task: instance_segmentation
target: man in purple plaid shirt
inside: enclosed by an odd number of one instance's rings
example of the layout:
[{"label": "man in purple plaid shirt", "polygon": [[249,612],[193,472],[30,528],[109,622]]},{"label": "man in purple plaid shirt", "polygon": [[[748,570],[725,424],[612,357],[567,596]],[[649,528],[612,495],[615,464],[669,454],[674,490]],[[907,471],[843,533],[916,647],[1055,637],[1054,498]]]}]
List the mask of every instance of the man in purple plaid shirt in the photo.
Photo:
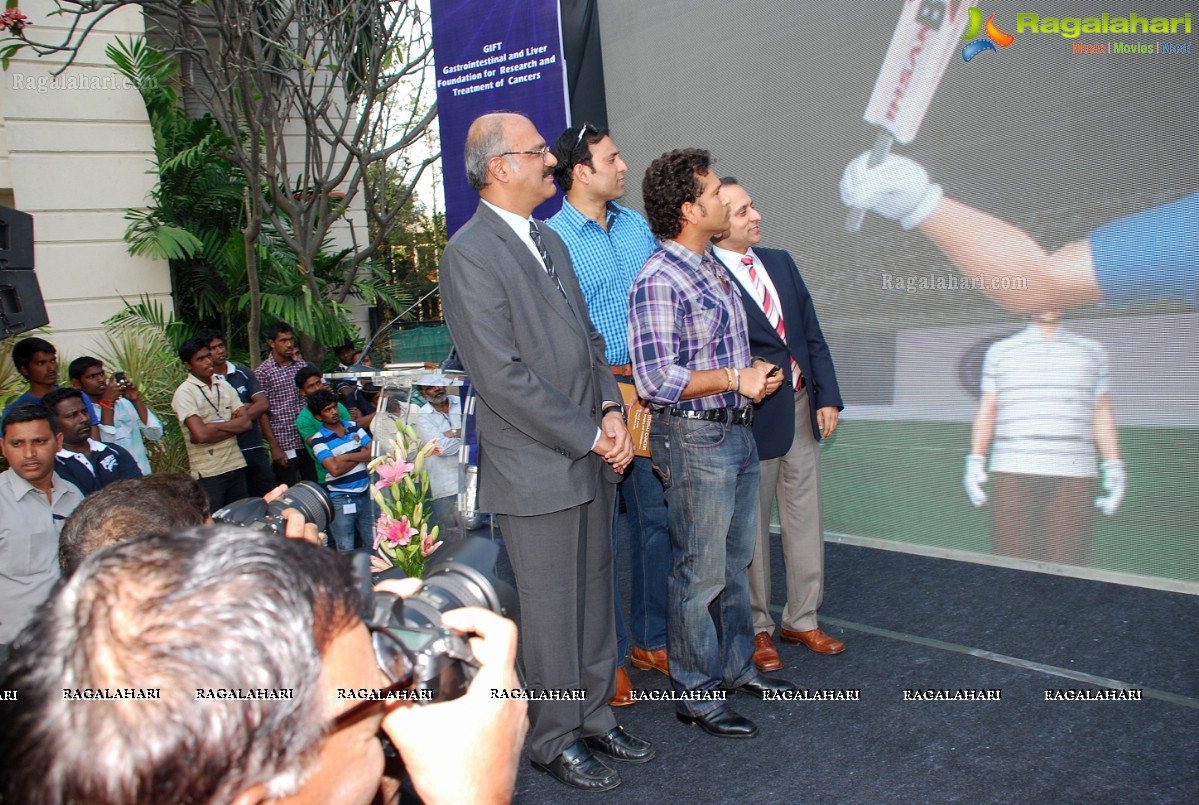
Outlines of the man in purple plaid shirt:
[{"label": "man in purple plaid shirt", "polygon": [[719,737],[752,738],[758,727],[723,703],[722,689],[743,691],[764,699],[777,692],[794,690],[792,683],[759,675],[751,660],[754,636],[746,576],[757,533],[759,467],[755,441],[750,430],[752,405],[780,388],[783,376],[776,366],[750,355],[745,312],[723,265],[709,252],[709,240],[729,229],[729,212],[707,150],[687,149],[666,153],[649,166],[642,185],[648,223],[662,244],[637,275],[630,293],[629,345],[637,391],[655,407],[650,439],[653,466],[665,484],[673,562],[668,581],[668,646],[672,686],[679,695],[677,718]]}]

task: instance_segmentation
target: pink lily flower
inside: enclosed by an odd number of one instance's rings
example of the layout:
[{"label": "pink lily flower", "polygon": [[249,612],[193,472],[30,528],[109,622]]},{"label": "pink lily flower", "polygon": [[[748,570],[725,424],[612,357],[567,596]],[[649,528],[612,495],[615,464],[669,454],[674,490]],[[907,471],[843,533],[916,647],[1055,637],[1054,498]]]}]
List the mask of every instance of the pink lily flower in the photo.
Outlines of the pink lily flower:
[{"label": "pink lily flower", "polygon": [[406,514],[398,521],[387,518],[385,524],[382,516],[377,525],[377,532],[380,540],[386,540],[392,547],[408,545],[413,535],[417,533],[409,522]]},{"label": "pink lily flower", "polygon": [[422,554],[424,557],[428,557],[440,547],[443,543],[442,541],[433,542],[434,536],[431,534],[426,534],[422,540],[421,547]]},{"label": "pink lily flower", "polygon": [[380,465],[376,469],[379,479],[375,482],[374,487],[381,490],[393,484],[402,482],[402,479],[414,469],[414,465],[401,460],[393,462],[386,462]]}]

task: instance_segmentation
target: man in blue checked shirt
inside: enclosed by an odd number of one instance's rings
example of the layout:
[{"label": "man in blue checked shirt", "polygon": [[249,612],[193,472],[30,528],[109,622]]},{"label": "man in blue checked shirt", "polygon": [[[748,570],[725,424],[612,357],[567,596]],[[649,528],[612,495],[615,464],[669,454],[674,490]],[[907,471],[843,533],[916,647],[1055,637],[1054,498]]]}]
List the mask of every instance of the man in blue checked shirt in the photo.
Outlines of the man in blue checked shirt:
[{"label": "man in blue checked shirt", "polygon": [[676,692],[697,695],[678,701],[678,719],[718,737],[751,738],[759,732],[755,724],[718,700],[700,695],[724,689],[739,690],[763,698],[777,692],[794,690],[792,683],[759,675],[751,660],[754,640],[747,574],[756,539],[758,519],[759,461],[751,429],[752,405],[778,390],[785,375],[764,359],[751,357],[745,312],[724,266],[710,253],[709,241],[730,228],[730,214],[707,150],[687,149],[666,153],[649,165],[642,186],[650,228],[662,243],[636,277],[630,295],[629,343],[637,392],[654,407],[650,440],[653,466],[665,484],[673,559],[668,582],[668,638],[672,686]]},{"label": "man in blue checked shirt", "polygon": [[[560,211],[547,221],[567,245],[594,325],[605,339],[605,355],[618,382],[633,384],[627,340],[629,287],[649,256],[659,247],[644,218],[614,201],[624,195],[627,167],[608,131],[586,123],[566,129],[551,149],[558,162],[554,169],[555,180],[567,195]],[[626,507],[631,569],[631,593],[629,630],[622,616],[618,582],[615,596],[618,663],[616,687],[610,706],[633,705],[632,685],[623,666],[628,653],[628,635],[632,633],[632,664],[641,669],[668,673],[666,614],[666,580],[670,562],[669,530],[663,487],[648,458],[635,457],[618,488]],[[617,549],[615,526],[613,530],[614,564]]]},{"label": "man in blue checked shirt", "polygon": [[366,548],[373,545],[373,511],[368,490],[370,481],[367,465],[371,458],[371,437],[365,430],[353,422],[341,419],[338,408],[338,398],[332,391],[321,389],[307,396],[307,406],[321,424],[311,443],[315,457],[328,473],[324,482],[331,499],[334,515],[329,526],[330,534],[338,551],[347,552],[354,550],[356,532],[359,545]]}]

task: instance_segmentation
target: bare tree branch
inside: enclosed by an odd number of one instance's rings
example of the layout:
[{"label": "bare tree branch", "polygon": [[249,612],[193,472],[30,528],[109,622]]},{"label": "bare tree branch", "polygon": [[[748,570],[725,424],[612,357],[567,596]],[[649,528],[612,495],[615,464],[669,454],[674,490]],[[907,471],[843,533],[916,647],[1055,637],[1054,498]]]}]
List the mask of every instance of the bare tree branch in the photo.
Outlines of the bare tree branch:
[{"label": "bare tree branch", "polygon": [[[254,243],[267,220],[296,257],[297,267],[314,299],[322,299],[312,266],[335,225],[352,209],[363,209],[371,225],[360,243],[361,227],[351,227],[352,250],[344,283],[325,299],[338,304],[349,297],[360,265],[376,253],[425,171],[440,157],[437,153],[405,158],[405,153],[420,145],[437,115],[436,103],[425,101],[432,50],[429,20],[414,0],[174,0],[58,0],[59,14],[70,20],[60,41],[37,41],[38,27],[12,32],[0,42],[0,54],[17,45],[41,56],[66,57],[60,72],[73,62],[86,39],[107,16],[129,5],[142,8],[151,40],[181,60],[185,94],[209,112],[233,142],[231,157],[250,182],[246,201],[247,271],[255,272]],[[252,311],[251,339],[256,338],[258,311]],[[250,281],[252,295],[258,286],[256,272]],[[404,190],[394,192],[397,178]]]}]

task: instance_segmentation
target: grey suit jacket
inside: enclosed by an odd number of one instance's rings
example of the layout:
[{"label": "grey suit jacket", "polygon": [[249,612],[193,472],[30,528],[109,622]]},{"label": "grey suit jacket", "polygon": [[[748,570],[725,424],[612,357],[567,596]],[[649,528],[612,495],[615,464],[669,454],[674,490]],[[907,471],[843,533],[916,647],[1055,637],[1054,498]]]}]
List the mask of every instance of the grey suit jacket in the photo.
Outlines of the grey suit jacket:
[{"label": "grey suit jacket", "polygon": [[600,479],[614,483],[620,478],[592,450],[604,400],[621,401],[620,391],[604,357],[604,341],[592,324],[565,244],[546,224],[539,227],[567,295],[565,299],[534,254],[496,213],[481,202],[475,214],[450,240],[440,262],[441,299],[446,320],[458,352],[478,394],[477,417],[480,445],[479,507],[485,511],[522,516],[544,514],[583,504],[595,497]]}]

